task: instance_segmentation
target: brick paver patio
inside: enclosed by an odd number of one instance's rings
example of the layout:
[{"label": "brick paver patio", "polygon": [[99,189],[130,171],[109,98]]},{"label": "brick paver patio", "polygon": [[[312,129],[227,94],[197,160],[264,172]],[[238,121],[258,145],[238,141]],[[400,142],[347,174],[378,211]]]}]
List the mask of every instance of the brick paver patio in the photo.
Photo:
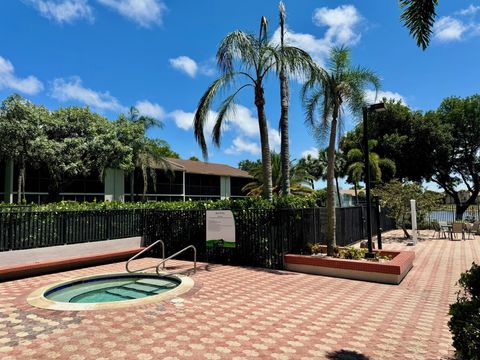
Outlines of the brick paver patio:
[{"label": "brick paver patio", "polygon": [[[441,359],[447,359],[454,356],[448,326],[448,304],[454,301],[456,289],[455,284],[461,272],[468,268],[473,261],[480,262],[480,238],[464,241],[432,240],[421,241],[414,249],[416,258],[413,269],[399,286],[379,284],[278,271],[215,265],[205,266],[194,276],[196,285],[189,293],[170,301],[134,308],[111,311],[60,312],[39,309],[26,304],[26,298],[35,288],[67,278],[100,273],[123,271],[124,263],[94,267],[15,281],[0,283],[0,356],[1,360],[20,359],[140,359]],[[383,247],[390,249],[406,248],[405,244],[392,239]],[[156,259],[141,259],[138,267],[152,263]],[[181,262],[171,262],[176,266],[189,266]]]}]

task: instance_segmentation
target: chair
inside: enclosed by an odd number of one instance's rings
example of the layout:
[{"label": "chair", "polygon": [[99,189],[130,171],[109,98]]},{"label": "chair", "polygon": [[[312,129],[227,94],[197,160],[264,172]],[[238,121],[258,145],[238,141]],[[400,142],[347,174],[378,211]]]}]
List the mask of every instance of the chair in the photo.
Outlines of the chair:
[{"label": "chair", "polygon": [[439,221],[438,223],[440,226],[441,231],[442,231],[445,238],[447,237],[447,232],[451,238],[453,237],[451,231],[451,226],[448,225],[447,221]]},{"label": "chair", "polygon": [[467,231],[468,235],[469,240],[470,239],[470,235],[473,235],[473,239],[475,239],[475,235],[478,234],[478,233],[480,229],[480,220],[478,220],[469,226],[469,227]]},{"label": "chair", "polygon": [[456,239],[456,234],[462,234],[462,239],[465,239],[464,226],[465,225],[461,222],[454,222],[452,225],[452,241],[454,236]]},{"label": "chair", "polygon": [[435,238],[437,233],[438,233],[438,238],[441,238],[442,233],[444,238],[446,235],[444,229],[443,230],[439,223],[439,222],[434,220],[433,222],[432,220],[432,224],[434,231],[432,238]]}]

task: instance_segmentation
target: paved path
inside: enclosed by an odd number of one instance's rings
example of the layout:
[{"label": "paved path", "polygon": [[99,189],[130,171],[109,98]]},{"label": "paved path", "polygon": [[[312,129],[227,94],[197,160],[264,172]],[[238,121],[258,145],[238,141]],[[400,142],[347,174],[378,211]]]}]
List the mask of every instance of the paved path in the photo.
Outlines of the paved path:
[{"label": "paved path", "polygon": [[[417,255],[413,269],[399,286],[378,284],[287,272],[215,265],[204,267],[194,277],[196,285],[189,293],[171,301],[135,308],[111,311],[85,312],[60,312],[37,309],[25,303],[26,295],[39,286],[70,277],[122,270],[124,264],[120,263],[8,282],[0,284],[0,356],[1,360],[22,359],[69,359],[73,360],[104,359],[304,359],[447,359],[454,356],[448,326],[448,304],[454,301],[458,276],[474,261],[480,262],[480,239],[454,242],[445,240],[421,241],[414,249]],[[405,248],[404,244],[394,240],[387,241],[385,248],[394,249]],[[153,263],[154,259],[142,259],[143,265]],[[173,265],[184,266],[189,265],[176,261]]]}]

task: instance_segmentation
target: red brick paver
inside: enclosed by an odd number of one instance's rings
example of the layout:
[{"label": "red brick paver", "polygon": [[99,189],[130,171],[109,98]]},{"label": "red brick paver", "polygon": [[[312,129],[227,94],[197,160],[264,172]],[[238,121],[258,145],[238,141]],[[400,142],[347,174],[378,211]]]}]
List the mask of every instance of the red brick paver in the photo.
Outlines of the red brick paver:
[{"label": "red brick paver", "polygon": [[[480,262],[480,238],[475,240],[460,241],[436,240],[421,241],[415,248],[407,247],[416,252],[415,266],[399,286],[379,284],[295,273],[216,265],[203,266],[194,277],[196,285],[189,293],[172,300],[140,307],[109,311],[60,312],[39,309],[26,304],[26,296],[37,287],[67,278],[100,273],[123,271],[124,262],[20,280],[0,283],[0,359],[69,359],[73,360],[92,359],[391,359],[445,359],[454,356],[448,326],[448,304],[455,300],[456,282],[461,272],[468,268],[473,261]],[[406,248],[403,243],[392,242],[385,245],[385,249],[397,250]],[[141,259],[137,266],[151,264],[155,259]],[[172,265],[185,266],[190,265],[175,261]]]}]

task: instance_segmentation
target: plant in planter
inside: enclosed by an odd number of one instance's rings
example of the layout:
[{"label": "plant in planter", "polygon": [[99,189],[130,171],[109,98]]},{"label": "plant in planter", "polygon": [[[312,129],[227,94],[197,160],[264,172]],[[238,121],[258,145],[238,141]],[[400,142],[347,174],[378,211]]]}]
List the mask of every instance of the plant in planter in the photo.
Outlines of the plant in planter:
[{"label": "plant in planter", "polygon": [[473,263],[471,269],[461,274],[458,284],[461,288],[457,295],[457,302],[450,305],[450,312],[451,318],[448,324],[453,337],[453,346],[455,347],[457,356],[462,359],[476,360],[480,359],[480,265]]}]

